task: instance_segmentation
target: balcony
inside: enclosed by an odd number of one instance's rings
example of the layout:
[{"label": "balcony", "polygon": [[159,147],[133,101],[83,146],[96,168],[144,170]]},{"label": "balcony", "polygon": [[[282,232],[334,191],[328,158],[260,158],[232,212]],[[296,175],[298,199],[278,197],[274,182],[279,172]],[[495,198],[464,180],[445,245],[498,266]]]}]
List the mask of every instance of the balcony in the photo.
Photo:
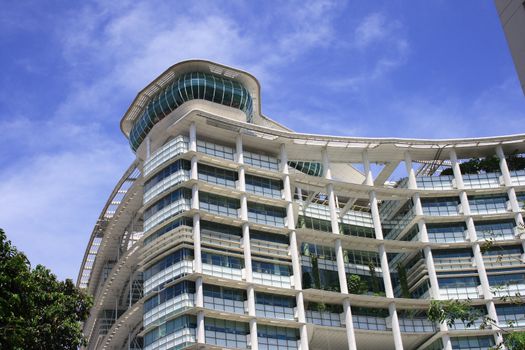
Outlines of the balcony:
[{"label": "balcony", "polygon": [[290,307],[278,306],[262,304],[255,304],[256,312],[256,316],[260,317],[269,318],[281,319],[288,320],[295,320],[294,313],[294,308]]},{"label": "balcony", "polygon": [[144,281],[144,294],[146,295],[155,289],[157,286],[185,275],[193,273],[193,261],[188,260],[184,260],[174,264],[154,275],[150,278]]},{"label": "balcony", "polygon": [[306,310],[305,313],[307,322],[312,324],[324,326],[338,327],[342,327],[344,324],[344,314],[335,313],[327,311],[320,311]]},{"label": "balcony", "polygon": [[160,165],[169,160],[188,151],[188,137],[178,136],[164,145],[151,155],[144,163],[144,176],[147,176],[160,166]]},{"label": "balcony", "polygon": [[293,276],[280,275],[276,275],[268,273],[256,272],[254,271],[252,274],[253,282],[267,286],[273,287],[284,288],[291,288],[292,284],[291,281],[293,278]]},{"label": "balcony", "polygon": [[242,281],[242,270],[239,268],[235,268],[215,265],[204,263],[203,262],[202,267],[203,273],[209,275],[214,276],[220,278],[224,278],[238,281]]},{"label": "balcony", "polygon": [[240,314],[245,314],[246,305],[244,301],[215,297],[204,295],[204,307],[209,309],[226,312]]},{"label": "balcony", "polygon": [[160,323],[164,320],[168,318],[172,315],[184,309],[190,308],[194,306],[194,294],[184,293],[173,298],[159,305],[151,310],[147,312],[143,315],[143,325],[145,329],[152,323],[156,322]]},{"label": "balcony", "polygon": [[[401,332],[412,333],[432,333],[436,331],[436,327],[434,323],[425,318],[399,318],[399,323]],[[389,316],[387,319],[387,324],[389,323],[388,321],[390,318]]]},{"label": "balcony", "polygon": [[167,177],[148,190],[144,192],[143,203],[146,204],[152,200],[155,197],[163,192],[176,185],[189,180],[190,176],[189,171],[181,169]]},{"label": "balcony", "polygon": [[473,287],[464,287],[446,288],[440,287],[440,290],[439,290],[441,298],[446,299],[473,299],[480,298],[480,290],[475,286]]},{"label": "balcony", "polygon": [[196,342],[196,332],[195,328],[184,328],[175,332],[163,337],[148,345],[144,347],[144,350],[165,349],[170,349],[174,348],[181,349]]}]

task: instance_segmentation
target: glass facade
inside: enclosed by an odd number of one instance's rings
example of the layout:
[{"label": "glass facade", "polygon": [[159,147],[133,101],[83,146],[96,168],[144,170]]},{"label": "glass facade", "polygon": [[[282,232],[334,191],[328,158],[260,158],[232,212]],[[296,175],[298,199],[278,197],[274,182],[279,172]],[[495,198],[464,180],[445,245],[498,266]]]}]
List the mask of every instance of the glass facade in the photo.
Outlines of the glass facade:
[{"label": "glass facade", "polygon": [[211,74],[199,72],[190,72],[182,75],[176,78],[162,90],[154,96],[144,109],[144,111],[134,124],[130,133],[129,139],[132,150],[136,151],[153,126],[185,102],[196,99],[202,99],[242,110],[246,115],[247,122],[252,122],[253,104],[252,97],[246,89],[238,82]]}]

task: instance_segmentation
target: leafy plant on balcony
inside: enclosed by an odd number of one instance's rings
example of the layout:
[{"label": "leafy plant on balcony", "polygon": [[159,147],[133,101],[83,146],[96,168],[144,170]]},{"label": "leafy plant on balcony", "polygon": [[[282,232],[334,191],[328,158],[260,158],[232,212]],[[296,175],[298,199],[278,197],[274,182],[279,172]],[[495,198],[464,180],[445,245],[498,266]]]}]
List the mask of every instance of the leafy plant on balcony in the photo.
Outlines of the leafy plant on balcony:
[{"label": "leafy plant on balcony", "polygon": [[356,274],[351,274],[347,279],[347,284],[349,293],[354,294],[363,294],[367,292],[368,288],[367,284],[366,282],[362,280],[360,276]]}]

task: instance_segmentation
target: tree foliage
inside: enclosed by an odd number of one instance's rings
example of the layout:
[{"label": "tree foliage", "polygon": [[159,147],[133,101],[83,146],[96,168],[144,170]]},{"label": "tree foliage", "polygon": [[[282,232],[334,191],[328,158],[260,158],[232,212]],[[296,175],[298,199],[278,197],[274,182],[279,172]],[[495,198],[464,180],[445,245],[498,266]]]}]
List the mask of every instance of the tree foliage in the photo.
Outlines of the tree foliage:
[{"label": "tree foliage", "polygon": [[351,274],[347,279],[347,284],[349,293],[354,294],[363,294],[367,292],[368,288],[368,286],[366,282],[362,280],[360,276],[356,274]]},{"label": "tree foliage", "polygon": [[454,326],[456,322],[461,321],[467,327],[471,327],[481,315],[477,310],[471,307],[470,301],[464,300],[448,299],[450,300],[432,300],[428,310],[428,319],[434,322],[443,323],[450,327]]},{"label": "tree foliage", "polygon": [[[492,173],[500,171],[499,159],[495,156],[492,156],[484,158],[472,158],[467,161],[460,164],[460,169],[463,174],[477,174],[481,172]],[[510,154],[506,159],[509,170],[520,170],[525,169],[525,157],[515,154]],[[452,168],[445,168],[439,175],[453,175],[453,171]]]},{"label": "tree foliage", "polygon": [[77,288],[70,279],[59,281],[53,273],[42,265],[37,265],[33,270],[27,257],[13,246],[2,229],[0,229],[0,349],[76,349],[86,343],[82,333],[81,323],[87,319],[92,302],[91,298]]}]

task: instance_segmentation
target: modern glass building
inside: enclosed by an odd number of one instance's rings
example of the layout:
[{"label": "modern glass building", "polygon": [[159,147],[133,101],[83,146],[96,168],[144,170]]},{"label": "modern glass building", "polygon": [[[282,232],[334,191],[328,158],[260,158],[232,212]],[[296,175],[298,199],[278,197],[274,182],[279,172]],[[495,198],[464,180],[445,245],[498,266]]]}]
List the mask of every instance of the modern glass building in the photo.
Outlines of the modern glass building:
[{"label": "modern glass building", "polygon": [[[525,293],[524,235],[520,229],[525,198],[525,135],[470,139],[433,140],[338,137],[296,133],[261,114],[260,85],[251,74],[211,62],[193,60],[172,66],[138,94],[121,121],[121,127],[137,157],[110,195],[90,237],[77,282],[95,299],[90,318],[83,325],[89,349],[284,349],[360,349],[487,349],[500,341],[510,320],[516,329],[525,328],[525,306],[512,304],[505,296]],[[481,315],[487,315],[498,324],[487,328],[468,327],[459,320],[453,327],[429,322],[427,312],[431,299],[469,299]]]}]

